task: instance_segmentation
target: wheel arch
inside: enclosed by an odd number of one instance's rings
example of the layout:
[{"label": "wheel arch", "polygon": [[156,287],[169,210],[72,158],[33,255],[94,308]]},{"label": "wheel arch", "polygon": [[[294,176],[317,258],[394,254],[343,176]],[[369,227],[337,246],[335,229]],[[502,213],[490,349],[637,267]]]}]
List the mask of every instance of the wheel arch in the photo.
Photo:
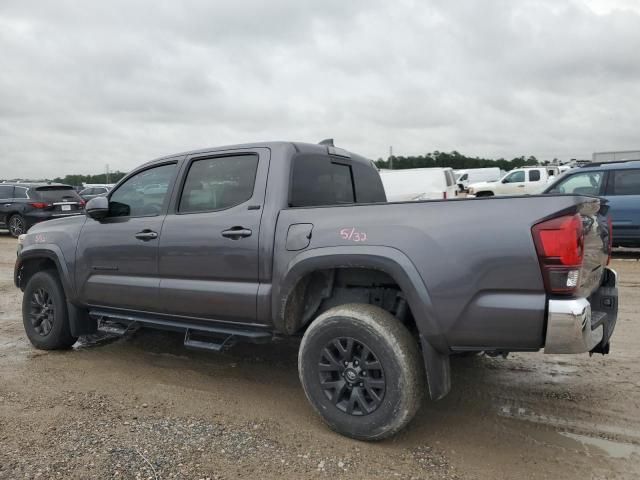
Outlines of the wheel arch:
[{"label": "wheel arch", "polygon": [[17,287],[23,290],[33,274],[44,269],[55,269],[62,284],[65,293],[68,299],[73,298],[73,285],[69,270],[61,250],[55,245],[51,245],[44,248],[41,246],[38,248],[26,248],[21,251],[14,272],[14,282]]},{"label": "wheel arch", "polygon": [[357,269],[372,270],[384,273],[394,281],[405,298],[413,316],[420,335],[426,338],[437,347],[445,347],[426,285],[415,267],[405,254],[393,247],[330,247],[314,249],[303,252],[292,259],[280,276],[281,280],[274,289],[272,307],[272,316],[276,329],[288,334],[294,333],[303,326],[297,318],[293,318],[303,302],[306,295],[306,286],[316,272],[338,269]]}]

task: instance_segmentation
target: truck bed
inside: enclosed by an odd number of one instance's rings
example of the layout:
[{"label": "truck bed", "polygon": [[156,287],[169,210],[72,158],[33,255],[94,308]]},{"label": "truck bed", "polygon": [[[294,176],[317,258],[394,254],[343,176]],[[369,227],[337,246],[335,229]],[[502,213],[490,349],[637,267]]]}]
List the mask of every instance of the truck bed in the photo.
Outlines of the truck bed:
[{"label": "truck bed", "polygon": [[[421,322],[429,342],[437,348],[456,350],[479,349],[512,351],[517,350],[538,350],[544,345],[545,311],[547,298],[531,231],[533,225],[558,213],[582,211],[592,216],[600,210],[600,200],[594,197],[566,195],[544,195],[444,201],[429,201],[305,208],[292,208],[281,211],[277,222],[274,264],[274,278],[276,282],[299,262],[315,257],[334,255],[342,259],[344,267],[358,267],[360,253],[380,257],[380,269],[384,269],[385,257],[389,256],[406,265],[424,287],[422,298],[414,300],[416,306],[422,300],[424,307],[412,312],[417,322]],[[599,229],[586,243],[584,284],[590,291],[596,288],[608,256]],[[294,224],[312,224],[312,233],[308,248],[298,251],[286,250],[289,227]]]}]

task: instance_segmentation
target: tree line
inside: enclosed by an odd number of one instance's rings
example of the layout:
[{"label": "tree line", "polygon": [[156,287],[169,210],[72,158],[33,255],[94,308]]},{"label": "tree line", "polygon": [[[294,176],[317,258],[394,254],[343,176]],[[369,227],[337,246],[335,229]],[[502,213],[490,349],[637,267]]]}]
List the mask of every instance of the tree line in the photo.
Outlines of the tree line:
[{"label": "tree line", "polygon": [[526,166],[534,166],[539,163],[535,156],[531,156],[527,157],[523,156],[514,158],[509,160],[503,158],[495,159],[491,159],[476,157],[468,157],[454,150],[451,152],[443,152],[435,151],[424,155],[412,156],[391,156],[386,160],[379,158],[375,163],[378,168],[388,169],[389,168],[397,169],[420,168],[443,167],[450,167],[454,169],[467,169],[476,168],[497,167],[505,171]]}]

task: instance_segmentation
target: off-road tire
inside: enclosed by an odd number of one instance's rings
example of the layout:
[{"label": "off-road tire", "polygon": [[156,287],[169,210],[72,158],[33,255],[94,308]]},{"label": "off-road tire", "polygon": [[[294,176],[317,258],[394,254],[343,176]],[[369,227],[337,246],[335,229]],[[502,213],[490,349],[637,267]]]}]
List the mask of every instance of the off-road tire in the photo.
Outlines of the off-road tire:
[{"label": "off-road tire", "polygon": [[30,341],[36,348],[44,350],[53,350],[70,348],[78,339],[71,334],[65,295],[64,291],[56,272],[52,270],[45,270],[34,274],[29,280],[24,291],[22,306],[23,322],[26,334]]},{"label": "off-road tire", "polygon": [[[361,440],[380,440],[393,435],[406,426],[416,414],[426,391],[424,365],[417,341],[403,324],[388,312],[378,307],[365,304],[347,304],[329,309],[314,320],[304,334],[300,347],[298,361],[300,381],[310,403],[331,429],[346,436]],[[370,378],[380,384],[380,377],[384,382],[383,395],[371,396],[368,383],[352,384],[338,386],[332,393],[328,391],[325,384],[334,378],[348,380],[347,374],[353,374],[352,362],[341,373],[329,372],[333,377],[328,380],[326,370],[337,364],[344,365],[345,362],[327,362],[327,348],[339,354],[342,350],[332,350],[337,339],[348,346],[348,339],[352,339],[356,353],[352,356],[363,371],[376,363],[367,361],[365,367],[357,348],[369,359],[375,359],[381,367],[381,372],[371,371]],[[351,413],[347,413],[357,386],[359,399],[364,400],[358,412],[356,399]],[[378,403],[372,411],[366,411],[367,398]],[[347,399],[336,404],[335,398]],[[328,352],[335,359],[335,353]]]}]

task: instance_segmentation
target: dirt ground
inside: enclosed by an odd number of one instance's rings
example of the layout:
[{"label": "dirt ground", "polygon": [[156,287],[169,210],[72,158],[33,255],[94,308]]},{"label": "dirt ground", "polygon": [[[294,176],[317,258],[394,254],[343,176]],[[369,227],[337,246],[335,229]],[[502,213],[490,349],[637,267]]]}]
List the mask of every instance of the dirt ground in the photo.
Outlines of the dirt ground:
[{"label": "dirt ground", "polygon": [[485,357],[455,359],[452,366],[453,390],[443,401],[426,402],[409,428],[393,439],[379,443],[365,443],[349,440],[329,431],[308,406],[297,377],[295,341],[261,346],[240,345],[221,355],[184,350],[179,334],[142,331],[110,343],[81,346],[65,352],[43,352],[33,349],[24,336],[20,311],[21,294],[12,284],[16,241],[0,232],[0,479],[37,478],[213,478],[300,479],[304,478],[417,479],[452,478],[475,479],[640,479],[640,321],[640,262],[630,258],[612,261],[621,278],[621,309],[610,356],[547,356],[540,353],[511,355],[506,359]]}]

